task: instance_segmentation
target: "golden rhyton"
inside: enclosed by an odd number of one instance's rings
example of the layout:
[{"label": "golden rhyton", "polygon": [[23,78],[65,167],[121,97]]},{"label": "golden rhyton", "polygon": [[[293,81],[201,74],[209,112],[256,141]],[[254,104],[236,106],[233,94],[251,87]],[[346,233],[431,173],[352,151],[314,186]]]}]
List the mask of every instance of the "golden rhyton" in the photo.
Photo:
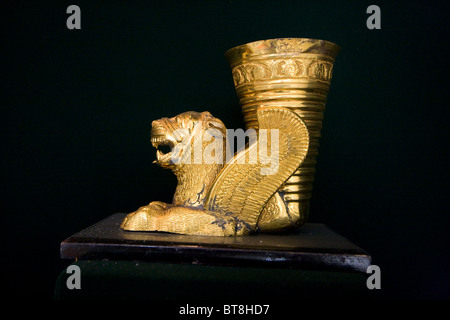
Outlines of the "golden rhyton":
[{"label": "golden rhyton", "polygon": [[275,231],[302,224],[308,215],[323,113],[331,79],[334,60],[339,50],[338,46],[328,41],[302,38],[282,38],[254,42],[230,49],[226,54],[231,66],[234,84],[239,98],[247,130],[255,130],[248,145],[230,156],[226,126],[208,112],[186,112],[172,118],[163,118],[152,123],[152,145],[158,148],[156,163],[162,167],[171,169],[177,177],[178,184],[171,204],[155,201],[127,215],[121,225],[122,229],[132,231],[160,231],[194,235],[227,236],[246,235],[256,231]]}]

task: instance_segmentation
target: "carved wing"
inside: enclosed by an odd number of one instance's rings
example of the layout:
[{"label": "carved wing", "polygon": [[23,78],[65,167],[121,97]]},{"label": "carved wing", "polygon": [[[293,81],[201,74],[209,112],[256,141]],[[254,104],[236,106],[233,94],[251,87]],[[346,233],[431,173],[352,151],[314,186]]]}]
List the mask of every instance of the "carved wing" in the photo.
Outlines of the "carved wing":
[{"label": "carved wing", "polygon": [[[213,211],[230,212],[237,215],[239,219],[244,221],[253,231],[257,223],[258,218],[267,201],[272,197],[283,184],[298,168],[302,163],[307,155],[309,144],[309,134],[306,126],[299,116],[288,109],[264,107],[257,110],[257,116],[259,125],[258,142],[251,145],[244,150],[235,155],[233,159],[224,166],[216,178],[205,200],[205,209]],[[272,129],[278,129],[278,153],[273,153],[269,156],[265,156],[271,149],[275,150],[271,135]],[[268,129],[266,153],[260,151],[262,133],[262,129]],[[272,164],[278,160],[278,165],[270,172],[266,161],[272,159]],[[258,152],[258,161],[249,161],[254,152]]]}]

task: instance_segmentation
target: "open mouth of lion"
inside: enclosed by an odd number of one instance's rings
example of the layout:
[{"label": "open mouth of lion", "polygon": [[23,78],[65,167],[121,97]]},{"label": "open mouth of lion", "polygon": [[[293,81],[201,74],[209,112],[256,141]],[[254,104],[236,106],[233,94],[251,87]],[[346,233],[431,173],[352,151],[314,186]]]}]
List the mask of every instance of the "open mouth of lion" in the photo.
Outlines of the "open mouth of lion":
[{"label": "open mouth of lion", "polygon": [[157,150],[156,156],[157,158],[156,163],[161,164],[170,164],[171,154],[174,147],[174,143],[165,136],[154,136],[150,139],[152,144]]}]

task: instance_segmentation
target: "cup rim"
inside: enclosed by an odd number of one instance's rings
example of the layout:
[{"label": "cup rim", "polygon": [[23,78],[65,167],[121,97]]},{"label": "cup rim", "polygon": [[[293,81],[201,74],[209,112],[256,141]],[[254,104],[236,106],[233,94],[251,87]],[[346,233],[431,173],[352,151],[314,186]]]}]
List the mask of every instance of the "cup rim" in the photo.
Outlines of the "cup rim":
[{"label": "cup rim", "polygon": [[331,57],[334,60],[341,49],[337,44],[327,40],[308,38],[272,38],[274,39],[259,40],[251,42],[231,48],[225,52],[225,56],[231,65],[241,60],[262,55],[271,54],[300,54],[304,53],[321,54]]}]

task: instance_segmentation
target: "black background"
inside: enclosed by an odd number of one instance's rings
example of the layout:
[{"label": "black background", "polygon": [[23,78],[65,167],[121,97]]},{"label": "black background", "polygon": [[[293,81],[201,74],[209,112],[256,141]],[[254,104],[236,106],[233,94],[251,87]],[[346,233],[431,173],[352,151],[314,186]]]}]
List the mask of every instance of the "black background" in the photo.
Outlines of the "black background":
[{"label": "black background", "polygon": [[[12,297],[51,298],[56,277],[70,263],[59,260],[59,243],[70,235],[116,212],[130,212],[153,200],[170,202],[176,182],[173,174],[154,165],[155,152],[149,141],[151,120],[189,110],[210,111],[230,128],[244,127],[229,67],[223,55],[229,48],[252,41],[280,37],[308,37],[333,41],[342,47],[336,62],[324,120],[310,217],[310,221],[324,223],[368,251],[382,271],[381,298],[450,298],[447,192],[448,188],[449,44],[448,6],[438,2],[396,1],[232,1],[82,1],[53,4],[45,2],[1,2],[1,158],[1,196],[2,239],[1,262],[2,290]],[[68,30],[66,9],[72,3],[81,7],[81,30]],[[368,30],[366,9],[372,3],[381,7],[381,30]]]}]

